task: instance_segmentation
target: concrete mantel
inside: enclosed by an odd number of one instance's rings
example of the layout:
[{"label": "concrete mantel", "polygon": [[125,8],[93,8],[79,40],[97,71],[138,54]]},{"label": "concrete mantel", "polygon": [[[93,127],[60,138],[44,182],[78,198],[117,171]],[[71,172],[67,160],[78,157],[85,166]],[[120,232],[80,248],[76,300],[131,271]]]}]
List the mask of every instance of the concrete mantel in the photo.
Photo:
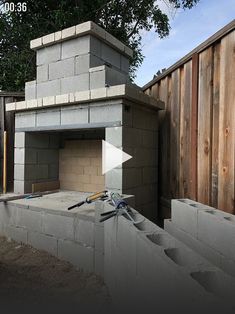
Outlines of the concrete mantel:
[{"label": "concrete mantel", "polygon": [[10,103],[6,104],[6,111],[17,111],[37,109],[42,109],[42,107],[48,107],[60,105],[64,105],[79,104],[86,103],[92,101],[112,99],[118,99],[118,98],[130,100],[137,104],[140,104],[153,110],[162,110],[166,107],[163,101],[157,100],[150,96],[145,94],[134,86],[123,84],[119,85],[107,87],[84,91],[54,96],[51,96],[23,101]]},{"label": "concrete mantel", "polygon": [[37,50],[47,46],[53,45],[60,42],[70,39],[79,37],[90,34],[101,39],[108,44],[123,54],[128,56],[129,58],[133,58],[133,51],[109,33],[99,26],[91,21],[89,21],[84,23],[64,29],[60,31],[46,35],[36,39],[30,41],[30,49]]}]

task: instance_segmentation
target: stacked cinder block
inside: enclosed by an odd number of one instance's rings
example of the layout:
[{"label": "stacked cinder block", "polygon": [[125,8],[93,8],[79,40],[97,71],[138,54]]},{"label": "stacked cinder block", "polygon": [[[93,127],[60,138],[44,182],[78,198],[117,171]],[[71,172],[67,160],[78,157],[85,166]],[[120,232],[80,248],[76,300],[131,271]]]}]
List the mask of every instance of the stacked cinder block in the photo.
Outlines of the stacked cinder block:
[{"label": "stacked cinder block", "polygon": [[14,191],[19,193],[32,192],[32,183],[47,181],[53,181],[58,180],[59,156],[59,134],[49,134],[31,133],[19,132],[15,134],[15,155],[14,178]]},{"label": "stacked cinder block", "polygon": [[112,36],[90,21],[80,25],[55,33],[31,41],[31,48],[36,51],[37,73],[36,81],[27,82],[25,88],[26,100],[34,99],[49,96],[59,95],[103,87],[106,85],[114,85],[128,83],[129,59],[132,55],[131,50],[126,47]]},{"label": "stacked cinder block", "polygon": [[68,190],[73,190],[83,192],[93,192],[100,191],[104,190],[104,177],[102,174],[102,140],[70,140],[65,142],[65,147],[62,149],[60,149],[59,160],[59,173],[60,185],[61,189]]},{"label": "stacked cinder block", "polygon": [[121,193],[135,195],[135,203],[137,211],[144,212],[150,219],[154,219],[157,212],[157,179],[158,153],[158,116],[157,112],[147,110],[141,107],[135,107],[130,103],[123,106],[123,125],[118,127],[112,127],[106,128],[106,141],[121,149],[134,157],[121,166],[114,169],[108,172],[105,177],[106,187],[112,190],[116,190]]},{"label": "stacked cinder block", "polygon": [[[7,204],[1,203],[0,208],[0,234],[9,237],[18,242],[28,244],[40,250],[44,250],[57,257],[70,262],[75,266],[89,272],[95,272],[95,269],[100,269],[100,262],[95,260],[95,251],[100,252],[102,249],[102,243],[95,241],[94,235],[97,234],[94,215],[87,215],[74,212],[70,212],[56,208],[57,202],[47,198],[40,204],[36,198],[34,202],[28,200],[12,202]],[[52,211],[48,208],[53,201],[55,207]],[[60,196],[63,200],[63,195]]]},{"label": "stacked cinder block", "polygon": [[[208,313],[233,312],[235,305],[233,295],[233,290],[235,286],[234,278],[230,277],[218,268],[215,267],[206,260],[162,229],[152,223],[141,215],[134,211],[134,218],[142,222],[138,224],[134,225],[123,216],[113,218],[104,222],[104,279],[109,289],[113,301],[120,311],[127,310],[131,310],[138,313],[145,312],[152,312],[157,308],[159,312],[170,313],[174,312],[185,313]],[[113,208],[110,204],[104,203],[100,211],[108,211]]]},{"label": "stacked cinder block", "polygon": [[180,199],[178,200],[172,200],[172,218],[169,220],[165,220],[165,230],[192,248],[211,262],[222,269],[230,275],[235,276],[235,219],[234,215],[227,213],[188,199]]}]

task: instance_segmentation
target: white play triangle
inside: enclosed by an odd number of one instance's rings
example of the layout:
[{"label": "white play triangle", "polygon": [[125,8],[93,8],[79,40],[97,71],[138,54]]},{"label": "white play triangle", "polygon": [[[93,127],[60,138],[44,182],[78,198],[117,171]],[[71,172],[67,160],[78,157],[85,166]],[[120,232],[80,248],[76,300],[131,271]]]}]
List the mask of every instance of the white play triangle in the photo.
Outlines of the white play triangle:
[{"label": "white play triangle", "polygon": [[132,156],[124,152],[120,149],[117,148],[111,144],[103,140],[102,141],[102,174],[104,174],[109,171],[125,162],[130,159],[132,158]]}]

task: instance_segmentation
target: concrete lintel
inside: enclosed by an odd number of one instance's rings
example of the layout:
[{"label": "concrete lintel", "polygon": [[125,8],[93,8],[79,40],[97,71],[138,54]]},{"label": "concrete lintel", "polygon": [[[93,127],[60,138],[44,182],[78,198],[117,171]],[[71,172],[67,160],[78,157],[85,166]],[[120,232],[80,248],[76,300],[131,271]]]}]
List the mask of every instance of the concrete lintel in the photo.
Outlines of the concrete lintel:
[{"label": "concrete lintel", "polygon": [[96,123],[87,123],[79,124],[67,125],[47,126],[38,127],[26,128],[17,128],[16,127],[15,132],[32,132],[55,131],[62,131],[71,130],[86,129],[103,128],[112,127],[116,127],[121,126],[121,122],[119,121],[113,121],[115,122]]},{"label": "concrete lintel", "polygon": [[59,32],[49,34],[39,38],[30,41],[30,49],[37,50],[47,46],[49,46],[68,39],[80,37],[88,34],[92,35],[100,39],[106,43],[130,58],[134,57],[133,56],[133,52],[130,48],[125,45],[120,41],[92,21],[90,21],[62,30],[60,34]]}]

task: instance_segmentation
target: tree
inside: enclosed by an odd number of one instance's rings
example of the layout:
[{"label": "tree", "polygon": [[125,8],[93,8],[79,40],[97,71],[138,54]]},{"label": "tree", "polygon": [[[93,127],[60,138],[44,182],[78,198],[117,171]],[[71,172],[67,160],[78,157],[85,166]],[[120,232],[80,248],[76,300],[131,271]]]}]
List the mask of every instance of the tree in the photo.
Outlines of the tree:
[{"label": "tree", "polygon": [[[24,82],[35,79],[35,53],[29,48],[30,40],[58,30],[90,20],[98,24],[134,50],[134,56],[132,61],[131,76],[134,77],[134,72],[141,64],[143,60],[143,56],[141,52],[141,30],[148,30],[154,29],[158,34],[160,38],[167,36],[170,29],[169,20],[166,14],[163,13],[159,7],[159,1],[166,1],[176,8],[191,9],[199,0],[113,0],[109,1],[105,0],[36,0],[25,0],[27,9],[26,12],[18,10],[7,11],[5,6],[6,0],[0,0],[0,74],[0,90],[12,91],[19,91],[24,90]],[[15,4],[19,3],[19,0],[11,0]]]}]

